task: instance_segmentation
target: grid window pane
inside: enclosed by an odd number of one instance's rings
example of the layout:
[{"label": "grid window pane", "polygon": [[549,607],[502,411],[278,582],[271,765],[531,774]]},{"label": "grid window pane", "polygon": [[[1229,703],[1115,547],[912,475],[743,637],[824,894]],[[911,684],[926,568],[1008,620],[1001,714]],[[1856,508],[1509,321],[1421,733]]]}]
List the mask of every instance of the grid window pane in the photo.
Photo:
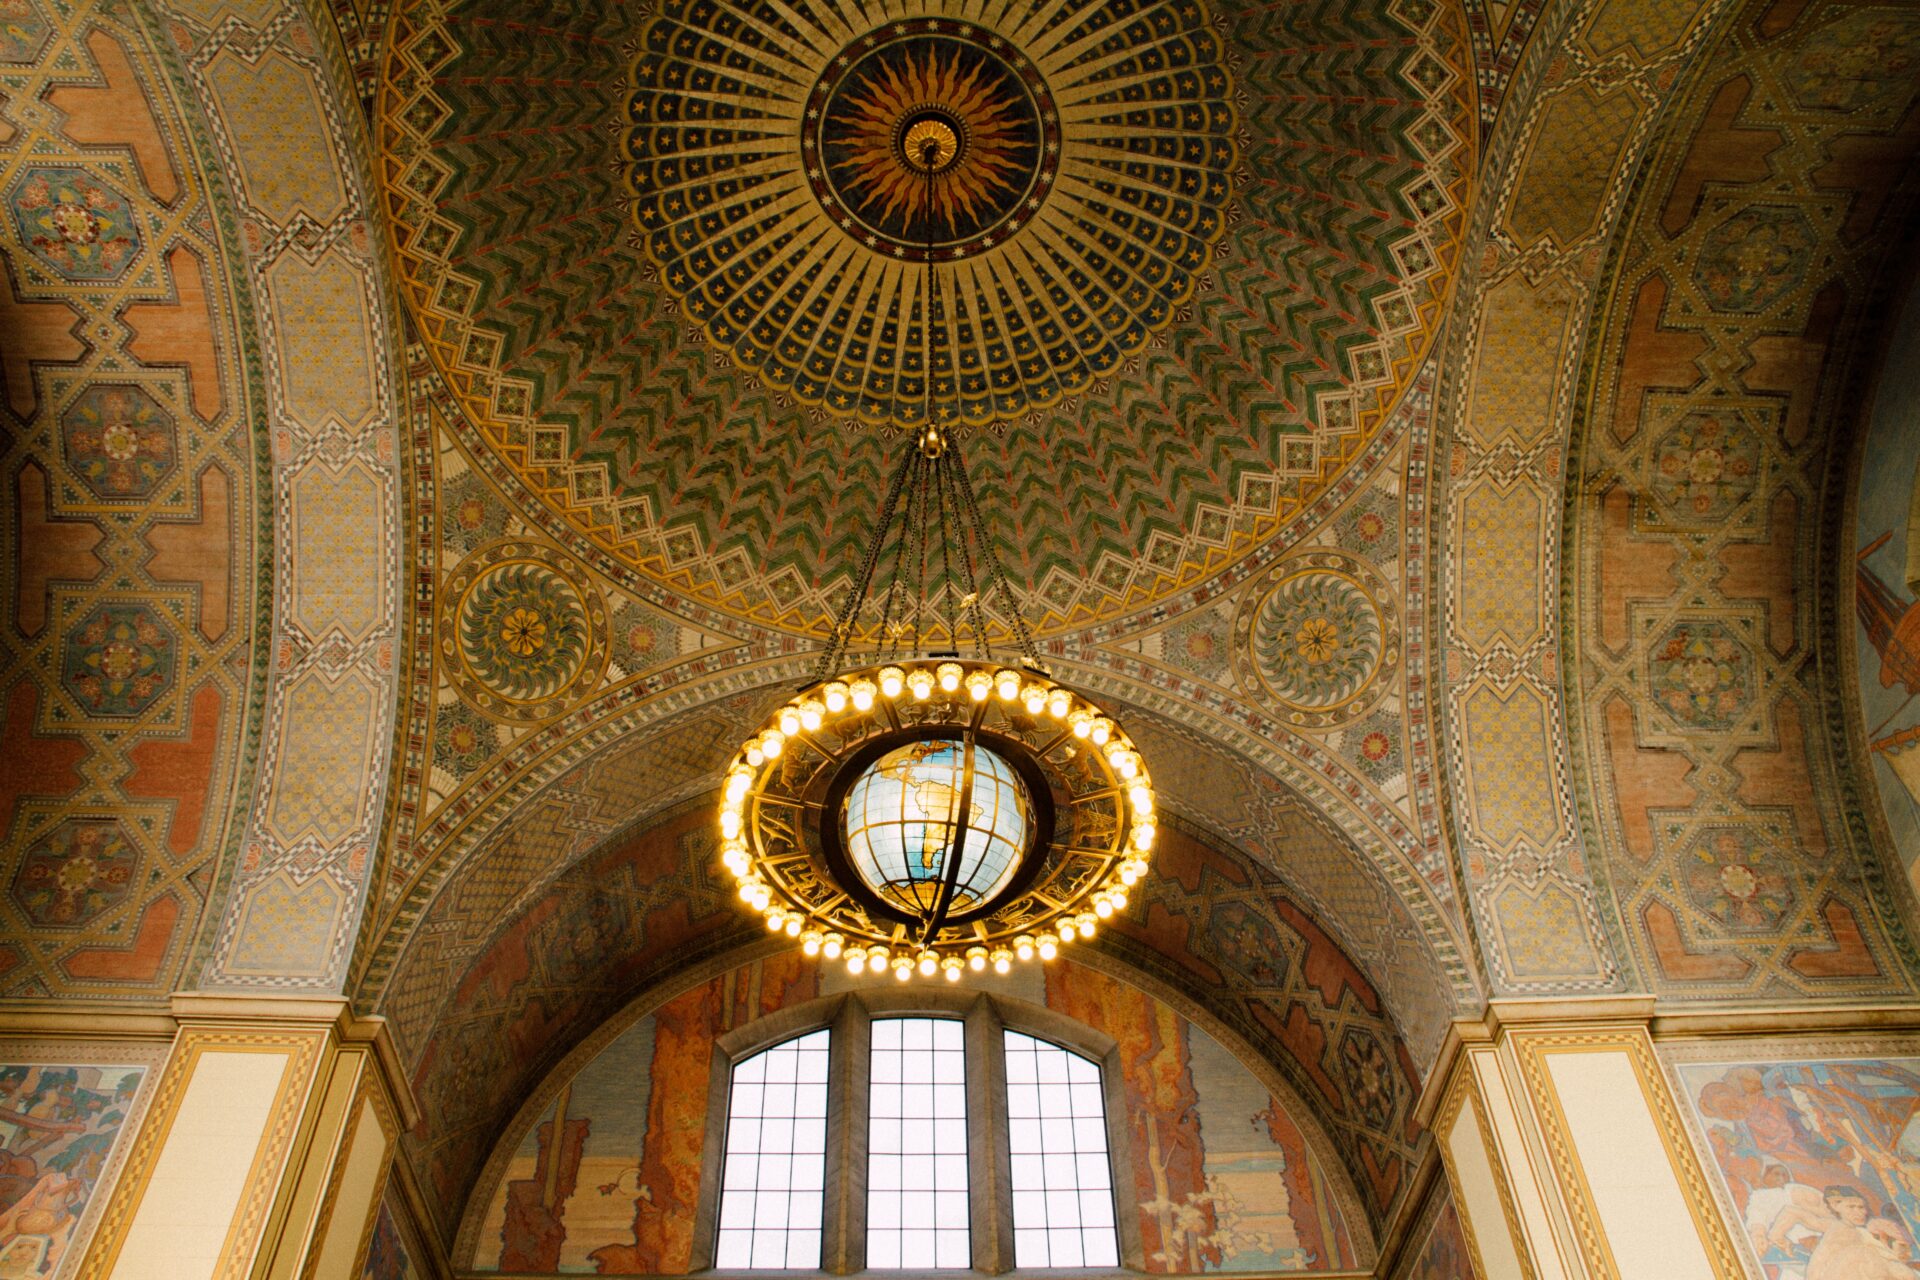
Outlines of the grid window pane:
[{"label": "grid window pane", "polygon": [[735,1064],[731,1076],[723,1184],[714,1264],[720,1269],[818,1269],[820,1261],[825,1149],[826,1092],[830,1031],[820,1030],[785,1042]]},{"label": "grid window pane", "polygon": [[1118,1265],[1103,1095],[1098,1065],[1053,1043],[1010,1031],[1005,1034],[1014,1221],[1015,1265],[1020,1268],[1075,1267],[1112,1267]]},{"label": "grid window pane", "polygon": [[871,1033],[867,1259],[869,1269],[965,1269],[971,1265],[968,1202],[964,1033],[960,1023],[952,1019],[891,1018],[874,1021]]}]

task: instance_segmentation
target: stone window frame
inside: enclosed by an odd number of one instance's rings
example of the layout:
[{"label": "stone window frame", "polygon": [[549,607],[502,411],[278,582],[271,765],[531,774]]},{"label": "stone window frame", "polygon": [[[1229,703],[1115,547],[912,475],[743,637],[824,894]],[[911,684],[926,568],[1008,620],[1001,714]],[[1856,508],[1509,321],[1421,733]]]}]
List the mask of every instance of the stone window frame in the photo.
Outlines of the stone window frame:
[{"label": "stone window frame", "polygon": [[1119,1044],[1106,1034],[1057,1012],[1027,1002],[982,992],[916,986],[863,989],[817,999],[775,1012],[716,1037],[713,1048],[699,1194],[692,1248],[692,1270],[709,1272],[714,1266],[732,1072],[738,1062],[794,1037],[823,1028],[830,1030],[825,1173],[820,1273],[744,1271],[740,1275],[846,1275],[866,1272],[866,1193],[871,1025],[877,1019],[902,1016],[944,1017],[962,1022],[967,1062],[970,1270],[922,1272],[887,1269],[874,1276],[1004,1274],[1014,1270],[1014,1243],[1004,1034],[1011,1029],[1057,1045],[1094,1062],[1100,1070],[1120,1272],[1144,1272],[1137,1199],[1130,1196],[1132,1164]]}]

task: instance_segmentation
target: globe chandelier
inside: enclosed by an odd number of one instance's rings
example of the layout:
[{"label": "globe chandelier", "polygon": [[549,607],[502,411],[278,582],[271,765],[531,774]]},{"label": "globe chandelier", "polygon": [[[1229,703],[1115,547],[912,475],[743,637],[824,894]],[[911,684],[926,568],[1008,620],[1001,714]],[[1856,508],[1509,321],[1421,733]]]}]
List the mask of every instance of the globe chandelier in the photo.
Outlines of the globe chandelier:
[{"label": "globe chandelier", "polygon": [[[901,291],[922,335],[923,405],[896,406],[893,437],[905,441],[863,562],[841,605],[813,678],[740,748],[727,767],[718,816],[723,862],[736,880],[740,900],[809,954],[844,962],[851,972],[960,979],[966,972],[1009,972],[1016,961],[1051,960],[1065,945],[1092,937],[1147,872],[1155,835],[1155,795],[1145,763],[1122,727],[1099,706],[1050,676],[1021,617],[961,457],[962,416],[955,402],[937,402],[931,333],[945,320],[940,293],[941,215],[959,200],[941,187],[966,173],[969,121],[950,103],[908,106],[891,123],[894,197],[914,203],[925,242],[919,291]],[[990,627],[983,600],[992,591],[1005,618]]]}]

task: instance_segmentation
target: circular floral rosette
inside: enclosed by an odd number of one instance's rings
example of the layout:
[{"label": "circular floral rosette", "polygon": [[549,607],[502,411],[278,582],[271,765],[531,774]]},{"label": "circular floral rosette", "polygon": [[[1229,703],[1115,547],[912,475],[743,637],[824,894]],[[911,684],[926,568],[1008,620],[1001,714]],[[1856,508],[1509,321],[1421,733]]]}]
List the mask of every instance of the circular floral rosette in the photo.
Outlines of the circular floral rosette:
[{"label": "circular floral rosette", "polygon": [[1401,636],[1388,585],[1374,569],[1358,560],[1335,552],[1313,551],[1291,556],[1270,567],[1253,582],[1236,614],[1233,653],[1241,686],[1268,695],[1281,717],[1298,728],[1325,729],[1347,723],[1368,710],[1388,685],[1401,656]]},{"label": "circular floral rosette", "polygon": [[555,548],[538,542],[511,540],[482,547],[454,568],[443,593],[437,642],[450,679],[463,700],[487,716],[510,724],[547,720],[569,709],[595,688],[609,661],[611,631],[606,603],[579,562]]}]

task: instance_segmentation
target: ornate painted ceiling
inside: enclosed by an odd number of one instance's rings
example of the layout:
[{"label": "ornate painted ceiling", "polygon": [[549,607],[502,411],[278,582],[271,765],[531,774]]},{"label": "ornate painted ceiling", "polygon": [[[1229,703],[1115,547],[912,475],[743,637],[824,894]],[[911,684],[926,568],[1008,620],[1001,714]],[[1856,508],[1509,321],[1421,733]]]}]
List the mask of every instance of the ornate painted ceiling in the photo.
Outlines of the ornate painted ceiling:
[{"label": "ornate painted ceiling", "polygon": [[[1425,1140],[1406,1116],[1451,1018],[1489,997],[1644,991],[1680,1003],[1913,997],[1912,895],[1873,795],[1869,731],[1853,682],[1855,429],[1916,210],[1915,6],[1806,0],[922,5],[909,12],[830,3],[409,2],[310,14],[276,0],[155,0],[139,13],[19,0],[0,29],[1,433],[13,521],[4,523],[3,993],[160,1002],[176,987],[338,993],[389,1016],[434,1122],[410,1148],[443,1221],[543,1065],[679,959],[732,945],[687,821],[744,730],[801,678],[897,445],[878,420],[956,405],[990,525],[1057,672],[1134,720],[1193,856],[1117,929],[1108,959],[1203,1004],[1308,1098],[1380,1231]],[[932,182],[902,160],[909,136],[933,147]]]},{"label": "ornate painted ceiling", "polygon": [[[379,117],[397,256],[425,349],[462,408],[462,438],[491,479],[544,531],[572,542],[611,580],[787,630],[820,633],[878,507],[889,444],[881,423],[952,411],[982,427],[970,457],[1023,608],[1050,631],[1148,606],[1242,558],[1329,491],[1373,442],[1433,336],[1460,252],[1476,139],[1463,14],[1423,0],[1274,10],[1232,4],[920,6],[914,10],[693,3],[572,10],[545,27],[484,5],[404,6]],[[960,140],[952,165],[920,184],[897,150],[921,115]]]}]

